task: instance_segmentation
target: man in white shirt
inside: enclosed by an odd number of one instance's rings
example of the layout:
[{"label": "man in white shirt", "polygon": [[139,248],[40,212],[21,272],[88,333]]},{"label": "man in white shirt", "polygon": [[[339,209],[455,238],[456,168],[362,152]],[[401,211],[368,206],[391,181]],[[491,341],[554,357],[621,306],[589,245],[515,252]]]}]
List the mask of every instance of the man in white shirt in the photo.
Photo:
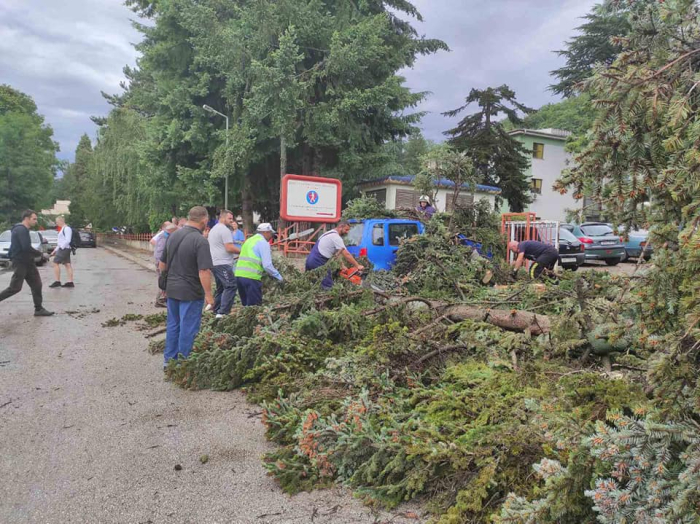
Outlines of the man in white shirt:
[{"label": "man in white shirt", "polygon": [[240,253],[240,247],[235,245],[232,233],[233,214],[227,210],[221,210],[218,223],[209,231],[208,238],[213,265],[212,271],[216,282],[216,291],[214,297],[214,305],[213,309],[218,319],[230,313],[236,295],[237,285],[233,272],[234,256]]},{"label": "man in white shirt", "polygon": [[[57,217],[56,222],[57,226],[61,228],[57,240],[57,246],[52,253],[54,257],[54,267],[55,281],[48,287],[53,288],[61,287],[74,288],[73,276],[74,278],[73,269],[71,263],[71,241],[73,233],[72,229],[65,222],[64,217]],[[65,265],[68,281],[62,285],[60,281],[60,265]]]},{"label": "man in white shirt", "polygon": [[[337,256],[341,256],[351,265],[360,270],[364,269],[349,252],[346,247],[342,238],[345,235],[350,231],[350,224],[345,221],[341,221],[335,228],[323,234],[316,243],[306,260],[305,267],[306,271],[315,269],[324,265],[331,259]],[[333,285],[333,280],[330,269],[322,282],[323,289],[330,289]]]}]

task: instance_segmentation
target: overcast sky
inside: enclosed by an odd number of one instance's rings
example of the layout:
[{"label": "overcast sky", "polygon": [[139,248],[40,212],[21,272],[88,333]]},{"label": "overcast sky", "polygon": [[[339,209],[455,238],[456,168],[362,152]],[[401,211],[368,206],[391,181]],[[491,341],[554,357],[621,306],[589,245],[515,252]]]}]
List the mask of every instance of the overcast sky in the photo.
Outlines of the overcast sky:
[{"label": "overcast sky", "polygon": [[[562,63],[552,51],[560,49],[596,0],[413,0],[424,17],[424,22],[415,24],[420,33],[431,38],[440,38],[450,45],[451,51],[419,58],[413,69],[402,72],[410,88],[432,93],[418,109],[429,112],[422,125],[426,137],[442,141],[442,132],[454,124],[439,113],[461,106],[470,89],[507,84],[515,91],[520,102],[535,108],[556,100],[546,89],[552,82],[548,73]],[[0,83],[6,83],[32,96],[54,131],[61,148],[60,157],[72,160],[80,136],[85,132],[94,139],[96,128],[88,118],[93,115],[105,115],[110,108],[99,92],[118,93],[124,65],[134,65],[137,56],[132,44],[138,41],[140,35],[130,24],[135,15],[118,0],[0,0]]]}]

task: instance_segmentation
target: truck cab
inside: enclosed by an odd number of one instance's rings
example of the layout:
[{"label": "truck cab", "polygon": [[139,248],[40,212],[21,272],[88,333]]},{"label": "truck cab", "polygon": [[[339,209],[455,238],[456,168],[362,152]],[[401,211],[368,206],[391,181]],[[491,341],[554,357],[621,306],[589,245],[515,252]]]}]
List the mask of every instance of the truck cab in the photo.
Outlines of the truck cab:
[{"label": "truck cab", "polygon": [[404,219],[366,219],[364,220],[350,220],[351,229],[345,238],[345,243],[348,250],[354,257],[367,257],[373,265],[375,270],[390,270],[396,260],[396,252],[399,247],[400,241],[424,233],[425,227],[420,221]]}]

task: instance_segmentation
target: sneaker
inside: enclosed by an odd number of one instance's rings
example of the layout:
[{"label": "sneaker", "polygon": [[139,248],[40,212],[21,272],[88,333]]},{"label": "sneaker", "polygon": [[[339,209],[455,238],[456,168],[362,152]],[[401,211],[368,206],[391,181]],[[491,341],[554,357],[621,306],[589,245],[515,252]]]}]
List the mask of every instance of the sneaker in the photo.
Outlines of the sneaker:
[{"label": "sneaker", "polygon": [[53,283],[48,286],[48,287],[53,288],[61,287],[61,282],[59,281],[54,281]]},{"label": "sneaker", "polygon": [[42,309],[35,310],[34,316],[50,316],[54,315],[54,312],[51,312],[45,309],[46,308],[40,308]]},{"label": "sneaker", "polygon": [[71,281],[72,282],[67,282],[60,287],[71,288],[75,287],[73,282]]},{"label": "sneaker", "polygon": [[215,318],[218,319],[224,318],[225,315],[221,314],[216,314]]}]

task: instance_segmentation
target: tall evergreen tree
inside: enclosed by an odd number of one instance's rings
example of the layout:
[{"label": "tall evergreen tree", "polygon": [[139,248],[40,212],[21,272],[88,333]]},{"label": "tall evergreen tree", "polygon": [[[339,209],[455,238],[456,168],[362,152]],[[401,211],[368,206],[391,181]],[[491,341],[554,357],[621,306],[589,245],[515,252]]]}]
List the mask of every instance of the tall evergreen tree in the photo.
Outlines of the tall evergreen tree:
[{"label": "tall evergreen tree", "polygon": [[611,0],[606,0],[601,4],[596,5],[591,12],[584,17],[585,23],[578,27],[579,34],[567,42],[565,49],[557,51],[558,55],[566,59],[566,65],[550,73],[559,80],[549,88],[554,92],[569,98],[581,90],[581,83],[592,75],[596,65],[610,66],[622,50],[620,39],[629,33],[630,29],[628,18],[628,3]]},{"label": "tall evergreen tree", "polygon": [[461,120],[456,127],[444,133],[451,136],[450,143],[460,151],[465,151],[471,158],[475,168],[483,183],[495,185],[501,188],[503,198],[507,200],[511,211],[521,212],[530,201],[529,182],[525,174],[529,165],[528,152],[521,143],[508,134],[503,123],[496,119],[502,114],[513,124],[518,125],[522,123],[521,114],[530,114],[533,110],[517,102],[515,94],[506,84],[496,88],[472,89],[467,98],[465,105],[443,114],[450,117],[456,116],[472,104],[476,104],[480,110]]},{"label": "tall evergreen tree", "polygon": [[19,213],[26,208],[40,209],[51,204],[53,178],[59,163],[56,154],[59,150],[58,145],[53,139],[53,132],[50,126],[46,125],[42,116],[37,113],[37,107],[31,97],[7,85],[0,85],[0,224],[17,221]]},{"label": "tall evergreen tree", "polygon": [[[138,69],[127,69],[128,84],[124,95],[108,97],[115,106],[131,108],[145,117],[146,136],[143,149],[151,186],[170,187],[174,205],[185,206],[196,203],[220,204],[224,177],[230,175],[232,207],[241,206],[249,223],[254,209],[269,219],[278,214],[279,178],[281,172],[312,173],[343,178],[349,185],[375,163],[384,142],[410,133],[421,115],[407,112],[425,96],[405,88],[396,71],[413,64],[416,56],[447,48],[441,41],[420,38],[414,29],[397,15],[402,12],[421,18],[413,6],[407,1],[386,0],[352,3],[338,0],[316,1],[289,0],[236,3],[205,0],[195,3],[183,0],[136,1],[127,3],[152,22],[139,27],[145,38],[137,47],[142,54]],[[202,110],[204,103],[229,116],[231,124],[227,147],[223,120]]]},{"label": "tall evergreen tree", "polygon": [[82,227],[90,222],[86,214],[86,206],[93,196],[89,186],[90,166],[93,151],[91,142],[87,134],[83,134],[76,149],[75,156],[75,161],[70,165],[64,178],[64,183],[67,187],[67,193],[71,202],[69,207],[71,224],[77,227]]}]

